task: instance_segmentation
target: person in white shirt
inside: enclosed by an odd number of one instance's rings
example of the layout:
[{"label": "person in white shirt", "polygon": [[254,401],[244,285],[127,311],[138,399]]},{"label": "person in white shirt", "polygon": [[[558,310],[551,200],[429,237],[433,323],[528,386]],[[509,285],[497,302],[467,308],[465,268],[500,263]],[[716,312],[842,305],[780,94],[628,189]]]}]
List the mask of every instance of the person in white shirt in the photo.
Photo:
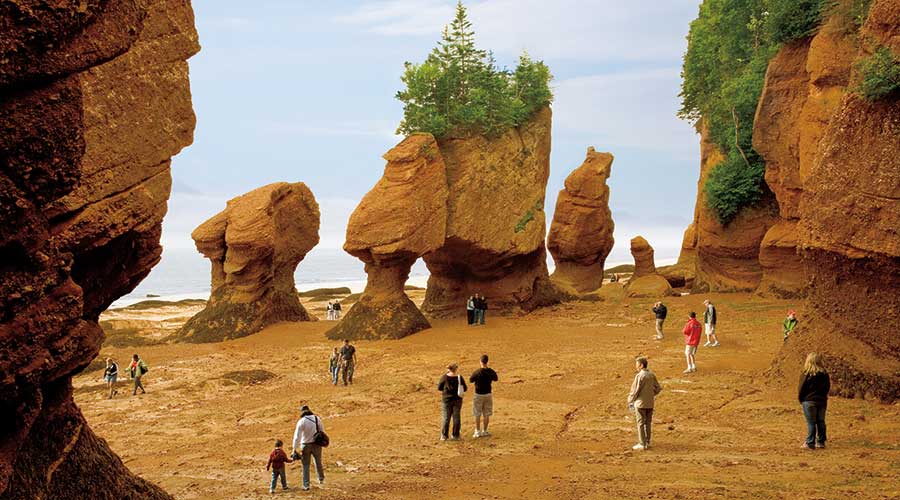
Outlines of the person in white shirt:
[{"label": "person in white shirt", "polygon": [[324,469],[322,459],[322,446],[314,444],[314,436],[319,431],[324,432],[324,426],[321,419],[312,412],[306,404],[300,408],[301,414],[296,426],[293,438],[293,449],[292,458],[300,457],[302,465],[303,490],[308,491],[310,487],[309,482],[311,457],[314,458],[317,471],[319,484],[323,485],[325,480]]}]

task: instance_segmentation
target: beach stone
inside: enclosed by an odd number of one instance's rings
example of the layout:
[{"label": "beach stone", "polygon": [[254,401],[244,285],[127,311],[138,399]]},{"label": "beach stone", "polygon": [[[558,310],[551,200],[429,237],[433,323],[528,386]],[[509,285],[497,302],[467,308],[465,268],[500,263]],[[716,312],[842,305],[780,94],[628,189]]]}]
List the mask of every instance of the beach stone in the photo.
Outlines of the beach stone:
[{"label": "beach stone", "polygon": [[200,49],[188,0],[55,2],[22,0],[0,8],[0,167],[0,296],[4,297],[0,315],[0,410],[0,499],[64,498],[117,498],[170,499],[164,491],[130,472],[103,439],[95,435],[74,402],[71,379],[96,358],[104,337],[97,318],[113,301],[133,290],[159,260],[161,225],[171,187],[170,158],[192,142],[195,119],[191,104],[187,59]]},{"label": "beach stone", "polygon": [[614,244],[614,224],[608,204],[610,192],[606,182],[609,177],[614,158],[612,154],[596,152],[593,147],[589,147],[584,162],[566,178],[564,189],[559,192],[553,219],[548,236],[547,246],[556,266],[551,278],[556,285],[577,294],[584,294],[597,290],[602,284],[604,263]]},{"label": "beach stone", "polygon": [[209,259],[212,266],[211,293],[206,308],[188,320],[174,336],[176,340],[195,343],[219,341],[248,336],[278,321],[316,321],[302,306],[295,288],[294,273],[298,264],[319,241],[319,207],[311,191],[305,184],[280,182],[261,187],[228,201],[225,209],[196,228],[191,235],[199,252]]},{"label": "beach stone", "polygon": [[331,339],[362,339],[401,338],[430,327],[429,322],[405,293],[405,284],[412,266],[418,258],[441,247],[444,243],[447,217],[448,192],[445,165],[437,143],[431,134],[415,134],[406,138],[383,156],[387,162],[383,176],[363,198],[350,217],[344,250],[363,261],[367,275],[367,285],[359,299],[337,325],[325,334]]}]

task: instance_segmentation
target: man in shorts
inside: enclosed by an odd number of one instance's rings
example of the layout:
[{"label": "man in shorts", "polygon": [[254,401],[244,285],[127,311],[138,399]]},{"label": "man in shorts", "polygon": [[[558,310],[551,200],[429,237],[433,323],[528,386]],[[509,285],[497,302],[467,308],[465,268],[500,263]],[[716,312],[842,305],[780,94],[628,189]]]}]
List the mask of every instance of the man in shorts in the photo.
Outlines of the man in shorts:
[{"label": "man in shorts", "polygon": [[[473,372],[469,381],[475,385],[475,394],[473,400],[473,415],[475,419],[475,430],[473,436],[474,438],[487,437],[491,435],[488,429],[490,418],[493,412],[492,383],[498,381],[497,373],[492,369],[487,366],[490,358],[485,354],[480,357],[480,368]],[[481,423],[483,417],[483,427]]]},{"label": "man in shorts", "polygon": [[719,346],[715,330],[716,329],[717,313],[716,308],[709,299],[704,301],[705,310],[704,315],[705,330],[707,341],[704,345],[706,347],[715,347]]},{"label": "man in shorts", "polygon": [[692,311],[689,315],[689,319],[683,330],[685,338],[685,353],[687,364],[687,368],[683,373],[691,373],[696,371],[695,356],[699,345],[702,328],[699,322],[696,318],[696,313]]}]

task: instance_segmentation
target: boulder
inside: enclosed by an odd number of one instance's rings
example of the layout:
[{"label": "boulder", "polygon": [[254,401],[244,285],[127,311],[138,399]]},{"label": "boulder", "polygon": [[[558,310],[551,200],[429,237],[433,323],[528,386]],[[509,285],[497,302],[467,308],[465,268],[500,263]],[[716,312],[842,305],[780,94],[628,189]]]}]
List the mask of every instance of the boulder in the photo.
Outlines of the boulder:
[{"label": "boulder", "polygon": [[638,278],[644,276],[656,274],[656,269],[654,261],[654,250],[642,236],[637,236],[630,240],[630,245],[631,253],[634,259],[635,263],[633,278]]},{"label": "boulder", "polygon": [[430,327],[429,323],[404,291],[411,267],[418,258],[441,247],[444,243],[446,227],[448,193],[445,164],[436,141],[430,134],[416,134],[408,137],[384,155],[387,162],[383,177],[364,197],[350,218],[344,250],[364,262],[368,278],[366,287],[358,301],[335,327],[327,332],[328,337],[334,339],[363,339],[400,338]]},{"label": "boulder", "polygon": [[614,244],[613,232],[614,224],[609,206],[609,188],[606,183],[610,175],[613,157],[610,153],[598,153],[590,146],[583,164],[572,172],[565,180],[565,188],[559,192],[553,219],[548,236],[547,247],[557,266],[551,278],[559,287],[583,294],[596,290],[602,284],[604,263]]},{"label": "boulder", "polygon": [[277,322],[316,320],[302,306],[295,288],[294,273],[298,264],[319,241],[319,209],[313,194],[305,184],[280,182],[261,187],[228,201],[226,208],[196,228],[192,234],[198,251],[210,260],[212,266],[211,293],[207,307],[187,321],[173,338],[180,341],[195,343],[219,341],[247,336]]},{"label": "boulder", "polygon": [[0,10],[0,131],[0,252],[3,264],[0,273],[0,339],[0,473],[0,499],[62,498],[120,498],[169,499],[170,495],[129,471],[103,440],[95,435],[72,399],[71,378],[95,359],[104,337],[97,318],[113,301],[134,289],[161,257],[161,225],[171,185],[170,159],[193,140],[194,120],[186,60],[200,49],[188,0],[150,0],[138,2],[55,2],[28,0]]},{"label": "boulder", "polygon": [[496,137],[447,137],[439,141],[439,149],[446,166],[448,193],[446,230],[443,246],[423,256],[430,273],[423,311],[435,317],[465,314],[465,302],[474,292],[486,296],[491,310],[503,313],[527,311],[559,302],[560,294],[550,281],[546,264],[544,199],[549,170],[551,110],[547,107],[540,110],[527,122]]},{"label": "boulder", "polygon": [[626,284],[625,289],[626,296],[632,298],[661,298],[666,296],[673,295],[672,287],[664,277],[658,274],[649,274],[637,278],[633,278]]}]

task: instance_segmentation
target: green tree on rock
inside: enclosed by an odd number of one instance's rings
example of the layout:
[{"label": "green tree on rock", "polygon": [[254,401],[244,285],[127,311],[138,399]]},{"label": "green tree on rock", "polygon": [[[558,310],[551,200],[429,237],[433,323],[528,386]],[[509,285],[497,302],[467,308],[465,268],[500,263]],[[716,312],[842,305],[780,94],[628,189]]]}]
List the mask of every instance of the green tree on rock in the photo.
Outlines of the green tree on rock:
[{"label": "green tree on rock", "polygon": [[526,121],[540,108],[550,103],[553,97],[549,85],[552,76],[544,62],[531,60],[527,54],[523,54],[514,72],[498,68],[492,53],[476,48],[474,39],[475,34],[463,4],[459,2],[452,22],[444,28],[441,39],[423,63],[417,64],[406,62],[402,80],[406,88],[397,93],[396,98],[404,104],[404,115],[397,132],[406,135],[418,132],[428,132],[439,138],[452,134],[462,136],[479,134],[495,136]]}]

